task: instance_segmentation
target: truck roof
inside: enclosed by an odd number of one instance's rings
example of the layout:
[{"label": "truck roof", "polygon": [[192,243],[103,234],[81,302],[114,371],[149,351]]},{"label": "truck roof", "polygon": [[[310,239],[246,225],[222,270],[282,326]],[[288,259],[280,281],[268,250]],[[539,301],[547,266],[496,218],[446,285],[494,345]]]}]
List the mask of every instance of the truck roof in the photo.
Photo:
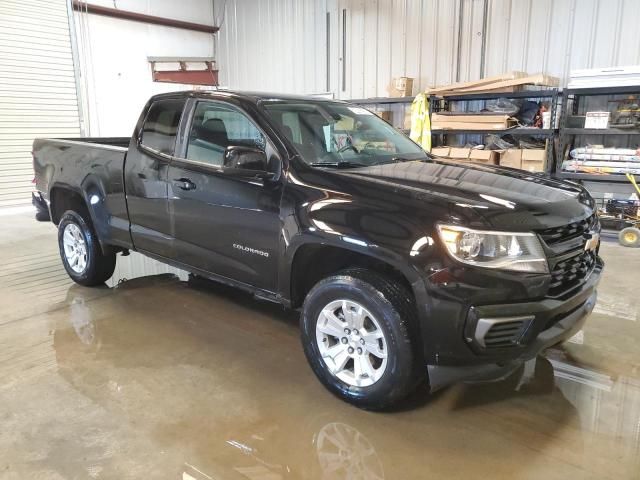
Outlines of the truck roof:
[{"label": "truck roof", "polygon": [[263,100],[295,100],[336,102],[345,103],[344,101],[324,98],[324,97],[308,95],[297,95],[278,93],[260,92],[225,90],[185,90],[159,94],[152,97],[153,99],[157,99],[165,97],[174,97],[178,96],[202,98],[235,98],[256,103]]}]

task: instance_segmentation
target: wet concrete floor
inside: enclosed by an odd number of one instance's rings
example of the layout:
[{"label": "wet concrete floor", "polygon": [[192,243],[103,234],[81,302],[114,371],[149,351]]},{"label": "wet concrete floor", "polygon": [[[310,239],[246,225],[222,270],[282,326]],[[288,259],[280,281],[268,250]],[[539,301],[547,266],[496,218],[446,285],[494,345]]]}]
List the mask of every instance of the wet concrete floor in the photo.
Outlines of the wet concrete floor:
[{"label": "wet concrete floor", "polygon": [[609,242],[601,250],[607,264],[597,308],[585,328],[573,341],[526,366],[524,380],[480,385],[457,385],[430,397],[421,390],[399,411],[384,414],[361,411],[336,399],[322,387],[306,364],[299,342],[296,314],[231,289],[189,280],[186,274],[135,254],[120,259],[111,285],[91,290],[71,284],[58,258],[54,226],[35,222],[29,214],[1,218],[0,239],[0,479],[249,479],[253,480],[302,479],[640,479],[640,294],[640,252]]}]

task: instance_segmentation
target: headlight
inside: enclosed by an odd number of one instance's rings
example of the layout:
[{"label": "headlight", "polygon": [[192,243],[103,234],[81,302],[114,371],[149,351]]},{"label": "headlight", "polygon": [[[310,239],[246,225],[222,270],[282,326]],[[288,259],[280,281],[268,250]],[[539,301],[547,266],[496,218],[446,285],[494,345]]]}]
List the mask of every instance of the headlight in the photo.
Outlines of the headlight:
[{"label": "headlight", "polygon": [[455,259],[463,263],[481,267],[535,273],[548,273],[548,264],[541,245],[536,235],[532,233],[520,233],[481,231],[457,226],[443,225],[438,225],[438,232],[450,255]]}]

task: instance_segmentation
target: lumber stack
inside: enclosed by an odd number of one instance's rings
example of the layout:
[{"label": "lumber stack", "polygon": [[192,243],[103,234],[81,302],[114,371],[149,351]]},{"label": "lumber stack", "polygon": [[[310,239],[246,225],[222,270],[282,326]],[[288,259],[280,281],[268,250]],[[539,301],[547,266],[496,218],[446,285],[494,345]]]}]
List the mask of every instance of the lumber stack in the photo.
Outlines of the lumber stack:
[{"label": "lumber stack", "polygon": [[471,94],[486,93],[507,93],[520,91],[526,86],[534,86],[559,87],[559,79],[542,73],[530,75],[525,72],[515,71],[507,73],[474,81],[453,83],[453,84],[428,89],[425,93],[438,96],[445,96]]}]

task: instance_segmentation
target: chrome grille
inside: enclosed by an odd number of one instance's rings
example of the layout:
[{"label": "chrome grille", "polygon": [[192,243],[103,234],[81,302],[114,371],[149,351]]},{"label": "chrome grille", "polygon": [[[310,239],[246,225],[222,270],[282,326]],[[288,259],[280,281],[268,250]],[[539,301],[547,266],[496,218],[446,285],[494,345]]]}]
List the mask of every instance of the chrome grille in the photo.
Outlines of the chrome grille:
[{"label": "chrome grille", "polygon": [[549,288],[549,296],[559,296],[579,285],[588,277],[595,267],[596,263],[596,253],[592,251],[582,251],[570,257],[555,264],[551,273],[551,282]]},{"label": "chrome grille", "polygon": [[548,246],[582,236],[597,226],[597,217],[594,213],[593,215],[582,220],[558,227],[550,228],[544,230],[538,231],[538,233]]}]

